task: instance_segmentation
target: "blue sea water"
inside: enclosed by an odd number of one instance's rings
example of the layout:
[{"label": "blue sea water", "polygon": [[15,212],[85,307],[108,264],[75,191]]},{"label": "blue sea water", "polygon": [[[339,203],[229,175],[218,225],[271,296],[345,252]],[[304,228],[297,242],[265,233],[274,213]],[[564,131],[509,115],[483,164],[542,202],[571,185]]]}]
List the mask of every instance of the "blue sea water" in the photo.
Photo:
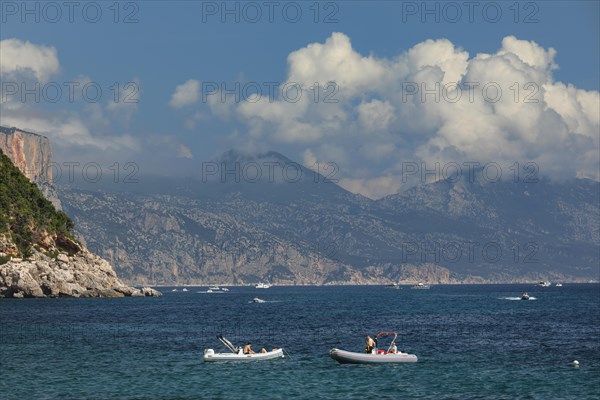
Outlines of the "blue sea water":
[{"label": "blue sea water", "polygon": [[[0,399],[21,399],[319,399],[323,398],[352,399],[600,399],[600,284],[566,284],[562,287],[541,288],[525,285],[435,285],[431,290],[387,289],[381,286],[316,287],[275,287],[266,290],[233,286],[227,294],[196,293],[207,288],[191,288],[188,292],[164,290],[162,298],[0,300]],[[333,347],[362,352],[364,335],[380,331],[399,331],[398,348],[418,356],[418,363],[390,365],[339,365],[326,354]],[[215,335],[222,334],[238,345],[251,340],[255,349],[283,346],[290,355],[281,360],[245,363],[202,363],[203,348],[222,349]],[[532,301],[516,301],[524,290],[536,298]],[[260,304],[249,303],[256,296],[268,301]],[[576,359],[581,363],[578,369],[570,364]]]}]

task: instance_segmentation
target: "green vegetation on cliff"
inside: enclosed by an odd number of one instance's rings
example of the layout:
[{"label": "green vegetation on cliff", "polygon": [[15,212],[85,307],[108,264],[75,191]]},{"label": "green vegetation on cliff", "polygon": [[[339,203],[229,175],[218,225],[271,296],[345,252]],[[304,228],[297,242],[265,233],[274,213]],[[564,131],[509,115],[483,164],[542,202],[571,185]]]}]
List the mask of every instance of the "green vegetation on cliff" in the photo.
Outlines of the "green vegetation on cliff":
[{"label": "green vegetation on cliff", "polygon": [[[27,257],[31,254],[34,244],[51,251],[48,245],[53,245],[60,249],[72,252],[76,251],[78,247],[75,242],[72,232],[74,225],[64,212],[56,210],[50,201],[43,196],[36,184],[29,181],[0,149],[0,235],[8,233],[18,250],[19,256]],[[51,237],[50,241],[45,239]]]}]

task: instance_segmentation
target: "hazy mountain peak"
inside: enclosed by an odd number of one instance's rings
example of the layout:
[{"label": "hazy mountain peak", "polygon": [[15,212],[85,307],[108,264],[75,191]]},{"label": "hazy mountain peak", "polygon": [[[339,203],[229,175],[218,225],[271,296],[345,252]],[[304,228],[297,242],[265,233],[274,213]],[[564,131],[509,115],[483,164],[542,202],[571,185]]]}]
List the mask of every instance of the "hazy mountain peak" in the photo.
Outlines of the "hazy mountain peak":
[{"label": "hazy mountain peak", "polygon": [[215,161],[220,163],[245,162],[245,163],[252,162],[269,162],[294,163],[294,162],[282,154],[272,150],[264,152],[255,152],[237,149],[230,149],[219,156]]}]

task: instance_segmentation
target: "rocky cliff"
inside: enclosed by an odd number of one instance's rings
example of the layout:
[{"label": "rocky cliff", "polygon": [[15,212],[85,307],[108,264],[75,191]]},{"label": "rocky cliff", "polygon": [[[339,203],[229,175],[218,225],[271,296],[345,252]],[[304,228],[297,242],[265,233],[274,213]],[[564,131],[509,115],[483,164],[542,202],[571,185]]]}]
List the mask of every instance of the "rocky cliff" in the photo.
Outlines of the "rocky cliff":
[{"label": "rocky cliff", "polygon": [[[56,297],[61,296],[86,297],[155,296],[161,293],[149,288],[139,289],[126,286],[117,277],[109,263],[90,252],[73,237],[73,222],[62,212],[57,210],[41,193],[37,186],[28,179],[0,149],[0,297]],[[18,159],[24,155],[22,150],[26,147],[18,144],[19,139],[12,138],[13,155]],[[49,160],[42,154],[30,154],[31,160],[37,160],[41,164]],[[34,171],[31,176],[39,176],[39,171],[29,167],[26,157],[20,167]]]},{"label": "rocky cliff", "polygon": [[37,184],[40,190],[45,197],[51,201],[55,208],[60,209],[61,205],[57,194],[53,187],[52,164],[52,153],[49,139],[46,137],[14,128],[0,127],[0,148],[22,172],[28,179]]},{"label": "rocky cliff", "polygon": [[150,288],[137,289],[125,285],[118,277],[108,262],[84,249],[82,250],[71,256],[63,252],[57,254],[55,258],[38,251],[26,260],[15,258],[0,266],[0,297],[20,298],[27,297],[129,297],[160,296],[159,292]]}]

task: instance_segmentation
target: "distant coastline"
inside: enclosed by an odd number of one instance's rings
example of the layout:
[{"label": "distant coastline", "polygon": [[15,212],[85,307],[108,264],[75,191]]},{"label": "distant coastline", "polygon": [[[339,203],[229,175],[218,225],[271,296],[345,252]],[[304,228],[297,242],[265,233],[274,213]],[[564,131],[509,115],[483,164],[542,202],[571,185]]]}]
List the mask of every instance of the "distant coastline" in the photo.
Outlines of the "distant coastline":
[{"label": "distant coastline", "polygon": [[[147,284],[143,285],[139,284],[131,284],[135,287],[148,286],[155,288],[203,288],[211,286],[228,287],[246,287],[251,288],[256,284],[233,284],[221,283],[201,284],[195,283],[193,284],[161,284],[157,285]],[[385,286],[390,284],[388,283],[337,283],[315,284],[295,284],[283,283],[281,284],[273,284],[273,287],[319,287],[342,286]],[[535,281],[536,282],[498,282],[468,283],[457,282],[449,283],[426,283],[433,287],[436,286],[453,286],[468,285],[472,286],[481,285],[533,285],[537,286],[539,282]],[[593,280],[591,281],[561,281],[560,284],[600,284],[600,280]],[[415,285],[415,283],[400,283],[399,286],[403,288],[409,288]],[[555,281],[551,287],[554,287]]]}]

